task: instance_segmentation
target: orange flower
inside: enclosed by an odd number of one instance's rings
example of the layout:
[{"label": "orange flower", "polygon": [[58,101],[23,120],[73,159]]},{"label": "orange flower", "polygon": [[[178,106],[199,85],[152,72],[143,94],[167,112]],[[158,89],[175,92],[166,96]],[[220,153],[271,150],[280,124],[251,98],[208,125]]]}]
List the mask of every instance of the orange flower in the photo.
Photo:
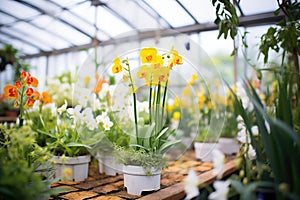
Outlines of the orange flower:
[{"label": "orange flower", "polygon": [[34,92],[32,88],[27,88],[26,91],[26,96],[31,97],[33,93]]},{"label": "orange flower", "polygon": [[32,98],[35,100],[39,100],[40,96],[40,93],[38,91],[34,91],[32,95]]},{"label": "orange flower", "polygon": [[31,86],[36,87],[38,87],[39,82],[37,78],[31,76],[32,81]]},{"label": "orange flower", "polygon": [[4,97],[7,98],[14,99],[18,99],[18,88],[16,86],[12,85],[6,85],[4,88]]},{"label": "orange flower", "polygon": [[52,101],[50,94],[47,92],[46,91],[42,92],[42,95],[40,97],[41,104],[42,103],[48,104],[53,102]]},{"label": "orange flower", "polygon": [[22,84],[20,80],[19,80],[17,81],[16,82],[16,86],[18,89],[22,87]]},{"label": "orange flower", "polygon": [[112,68],[112,72],[114,73],[118,73],[122,71],[122,67],[120,58],[115,58],[113,67]]},{"label": "orange flower", "polygon": [[30,86],[30,85],[34,87],[37,87],[39,82],[38,83],[38,79],[34,77],[30,76],[28,76],[26,80],[26,85]]},{"label": "orange flower", "polygon": [[22,71],[20,77],[22,79],[24,79],[30,76],[31,76],[29,72]]},{"label": "orange flower", "polygon": [[104,79],[98,78],[97,81],[96,85],[93,91],[95,91],[93,92],[97,94],[102,90],[102,86],[104,83],[108,83],[109,82]]},{"label": "orange flower", "polygon": [[29,107],[33,107],[35,101],[31,98],[28,98],[28,99],[26,103],[27,106]]}]

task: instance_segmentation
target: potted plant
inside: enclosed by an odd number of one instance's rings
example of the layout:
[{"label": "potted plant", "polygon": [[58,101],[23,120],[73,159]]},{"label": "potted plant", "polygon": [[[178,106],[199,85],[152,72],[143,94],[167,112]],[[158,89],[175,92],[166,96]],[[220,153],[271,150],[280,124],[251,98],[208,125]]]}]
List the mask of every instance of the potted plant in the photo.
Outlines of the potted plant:
[{"label": "potted plant", "polygon": [[101,140],[102,134],[98,130],[98,126],[91,110],[89,107],[83,109],[80,105],[75,106],[75,108],[67,108],[67,102],[61,107],[56,109],[56,114],[57,118],[55,127],[49,128],[49,123],[42,118],[44,126],[48,128],[40,129],[37,132],[46,136],[46,144],[53,153],[56,166],[56,177],[64,178],[71,181],[82,181],[86,179],[88,175],[88,169],[91,158],[89,151],[95,143]]},{"label": "potted plant", "polygon": [[194,138],[194,142],[195,154],[196,158],[199,159],[204,162],[212,162],[212,152],[214,148],[216,148],[218,140],[218,137],[212,132],[208,130],[210,129],[204,129]]},{"label": "potted plant", "polygon": [[98,105],[99,105],[95,111],[97,115],[96,119],[99,126],[99,131],[103,132],[103,137],[97,143],[93,145],[90,151],[95,157],[98,161],[99,169],[99,173],[104,173],[107,175],[114,176],[120,174],[122,174],[123,166],[122,164],[115,161],[115,156],[113,153],[115,145],[120,146],[128,146],[129,140],[129,136],[125,134],[114,118],[114,114],[110,108],[112,105],[111,92],[114,87],[114,79],[110,78],[109,83],[106,79],[102,79],[96,75],[96,84],[93,91],[96,95],[96,100]]},{"label": "potted plant", "polygon": [[11,125],[9,128],[4,125],[0,125],[0,198],[7,199],[47,199],[56,192],[50,188],[50,184],[54,182],[53,175],[53,163],[50,162],[50,166],[48,166],[46,171],[42,171],[41,168],[46,162],[52,159],[52,155],[49,150],[50,149],[40,147],[35,141],[35,132],[28,126],[19,127]]},{"label": "potted plant", "polygon": [[[170,136],[175,132],[165,125],[165,119],[166,115],[165,111],[168,87],[168,81],[171,70],[174,66],[182,63],[182,58],[177,51],[172,48],[170,52],[159,51],[155,48],[151,47],[149,48],[144,48],[139,51],[141,65],[134,74],[128,59],[123,59],[119,57],[115,58],[112,68],[112,73],[123,73],[123,82],[116,87],[112,96],[112,100],[117,103],[124,102],[124,107],[115,116],[117,117],[123,114],[127,115],[127,119],[131,119],[132,123],[127,123],[127,127],[124,126],[124,132],[130,136],[130,140],[129,147],[116,147],[116,152],[118,161],[124,164],[123,170],[124,174],[124,184],[129,194],[137,195],[141,195],[142,191],[150,191],[160,189],[160,176],[162,167],[164,167],[166,159],[164,155],[170,147],[180,142],[179,140],[170,140]],[[146,111],[147,115],[140,116],[138,104],[147,98]],[[123,95],[125,91],[129,91],[131,97],[131,101],[124,101]],[[137,88],[140,83],[144,87]],[[139,79],[145,79],[144,83]],[[119,123],[122,121],[115,120]]]},{"label": "potted plant", "polygon": [[234,106],[234,98],[230,91],[227,95],[225,104],[226,112],[222,114],[224,114],[224,118],[226,119],[226,124],[225,122],[219,138],[217,146],[218,149],[225,154],[228,155],[236,154],[239,150],[240,145],[239,144],[237,139],[238,127],[238,116],[236,113]]}]

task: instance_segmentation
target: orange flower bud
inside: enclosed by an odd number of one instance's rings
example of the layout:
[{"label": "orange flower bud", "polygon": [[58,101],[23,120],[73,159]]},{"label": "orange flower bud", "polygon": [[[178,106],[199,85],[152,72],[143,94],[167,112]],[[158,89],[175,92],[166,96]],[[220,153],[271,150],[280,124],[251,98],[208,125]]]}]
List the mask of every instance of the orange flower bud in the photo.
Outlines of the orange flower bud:
[{"label": "orange flower bud", "polygon": [[26,103],[27,106],[29,107],[33,107],[35,101],[31,98],[28,98],[28,99]]},{"label": "orange flower bud", "polygon": [[19,81],[16,81],[16,86],[17,88],[21,88],[22,84],[21,81],[17,80]]},{"label": "orange flower bud", "polygon": [[26,92],[26,96],[31,97],[33,93],[34,92],[32,88],[27,88],[25,94]]}]

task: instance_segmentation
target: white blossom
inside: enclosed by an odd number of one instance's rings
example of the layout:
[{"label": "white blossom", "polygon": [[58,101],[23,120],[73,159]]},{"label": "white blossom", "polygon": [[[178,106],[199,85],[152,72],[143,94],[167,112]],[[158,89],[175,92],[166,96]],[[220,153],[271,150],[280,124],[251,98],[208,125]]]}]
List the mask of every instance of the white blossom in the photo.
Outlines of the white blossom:
[{"label": "white blossom", "polygon": [[214,149],[212,152],[212,157],[213,155],[212,159],[214,167],[213,172],[213,174],[217,175],[218,180],[219,179],[222,178],[224,168],[225,156],[219,149]]},{"label": "white blossom", "polygon": [[213,200],[226,200],[227,198],[227,194],[229,190],[229,188],[230,182],[228,181],[215,181],[213,184],[213,185],[215,189],[215,191],[211,193],[208,197],[208,199]]},{"label": "white blossom", "polygon": [[64,103],[65,102],[61,107],[57,109],[57,111],[60,115],[67,110],[67,102],[65,99]]},{"label": "white blossom", "polygon": [[186,178],[185,177],[184,182],[185,186],[184,189],[186,193],[187,194],[185,199],[188,200],[193,198],[199,195],[200,194],[198,186],[199,185],[199,181],[197,176],[194,170],[191,169],[188,174]]},{"label": "white blossom", "polygon": [[109,120],[111,119],[107,116],[106,116],[103,122],[103,126],[105,130],[111,130],[109,129],[113,126],[113,122]]}]

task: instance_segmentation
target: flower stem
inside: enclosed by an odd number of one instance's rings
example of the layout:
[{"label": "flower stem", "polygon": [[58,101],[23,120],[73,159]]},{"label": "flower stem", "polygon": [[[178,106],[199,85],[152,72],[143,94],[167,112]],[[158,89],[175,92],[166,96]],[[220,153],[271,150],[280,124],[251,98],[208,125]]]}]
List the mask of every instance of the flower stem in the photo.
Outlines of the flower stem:
[{"label": "flower stem", "polygon": [[165,85],[163,97],[162,106],[162,113],[161,117],[162,115],[162,121],[164,117],[165,102],[166,100],[167,90],[168,84],[168,80],[167,80]]},{"label": "flower stem", "polygon": [[26,87],[22,86],[21,94],[20,105],[20,120],[19,127],[22,127],[23,125],[23,121],[24,109],[23,100],[24,96],[25,88]]}]

